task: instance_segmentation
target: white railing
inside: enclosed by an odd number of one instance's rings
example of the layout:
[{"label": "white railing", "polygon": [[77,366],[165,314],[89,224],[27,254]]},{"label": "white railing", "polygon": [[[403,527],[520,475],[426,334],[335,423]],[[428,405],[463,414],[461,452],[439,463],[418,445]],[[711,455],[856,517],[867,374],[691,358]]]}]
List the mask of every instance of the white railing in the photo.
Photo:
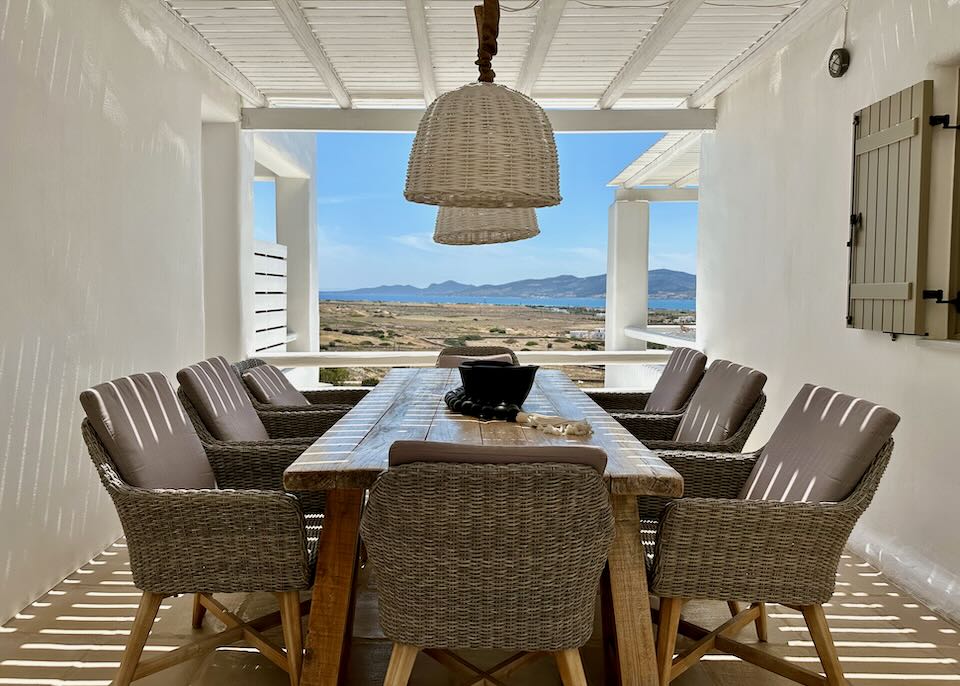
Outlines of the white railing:
[{"label": "white railing", "polygon": [[671,348],[680,346],[699,349],[695,335],[696,325],[653,325],[644,327],[640,326],[630,326],[624,327],[624,335],[630,338],[667,346]]},{"label": "white railing", "polygon": [[[439,351],[405,351],[267,352],[257,353],[256,356],[276,366],[286,368],[303,367],[431,367],[435,365]],[[581,366],[612,365],[661,364],[669,359],[670,350],[652,350],[648,351],[518,351],[517,355],[520,361],[526,364],[549,365],[577,365]]]}]

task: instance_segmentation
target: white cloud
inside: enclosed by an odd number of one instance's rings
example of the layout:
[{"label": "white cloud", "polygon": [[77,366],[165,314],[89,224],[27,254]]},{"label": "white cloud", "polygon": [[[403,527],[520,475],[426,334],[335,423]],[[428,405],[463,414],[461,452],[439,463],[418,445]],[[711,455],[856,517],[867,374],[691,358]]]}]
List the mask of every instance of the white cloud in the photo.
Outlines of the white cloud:
[{"label": "white cloud", "polygon": [[426,252],[440,252],[440,246],[433,242],[432,232],[419,232],[417,233],[409,233],[396,236],[390,236],[390,240],[407,247]]},{"label": "white cloud", "polygon": [[321,195],[317,197],[317,205],[328,205],[343,204],[355,202],[361,202],[371,200],[380,200],[394,197],[392,195],[381,193],[362,193],[358,194],[330,195]]}]

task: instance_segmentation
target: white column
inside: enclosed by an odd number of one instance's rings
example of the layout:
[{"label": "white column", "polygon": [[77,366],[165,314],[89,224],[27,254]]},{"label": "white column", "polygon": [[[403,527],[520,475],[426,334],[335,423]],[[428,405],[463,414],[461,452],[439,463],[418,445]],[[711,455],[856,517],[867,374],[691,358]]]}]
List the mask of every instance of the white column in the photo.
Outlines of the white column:
[{"label": "white column", "polygon": [[[624,333],[625,326],[643,326],[647,325],[648,293],[649,201],[642,199],[639,192],[624,189],[618,189],[608,215],[608,257],[606,291],[605,347],[607,351],[646,350],[645,342],[627,337]],[[645,388],[654,384],[656,376],[640,365],[607,365],[605,373],[605,386],[610,387],[628,387]]]},{"label": "white column", "polygon": [[253,136],[240,129],[239,123],[209,123],[202,126],[202,169],[205,356],[222,355],[232,362],[243,359],[253,350],[254,338],[253,315],[254,311],[253,262],[253,199],[252,195],[254,171]]},{"label": "white column", "polygon": [[[277,241],[287,246],[288,251],[287,270],[287,329],[296,334],[296,339],[287,346],[288,351],[310,352],[319,350],[319,317],[317,255],[317,238],[315,213],[316,201],[315,186],[312,178],[278,177],[276,181],[276,213]],[[302,384],[316,383],[316,370],[304,370],[298,379]]]}]

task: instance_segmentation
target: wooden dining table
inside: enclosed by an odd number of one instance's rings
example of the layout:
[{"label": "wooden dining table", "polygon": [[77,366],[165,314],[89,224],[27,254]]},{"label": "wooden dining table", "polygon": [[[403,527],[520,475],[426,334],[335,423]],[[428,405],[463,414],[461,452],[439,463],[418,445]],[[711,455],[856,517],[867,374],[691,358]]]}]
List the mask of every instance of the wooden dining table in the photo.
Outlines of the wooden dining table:
[{"label": "wooden dining table", "polygon": [[333,686],[343,682],[351,633],[359,553],[359,528],[365,492],[387,468],[389,447],[397,440],[420,440],[492,445],[554,445],[585,444],[601,447],[609,457],[604,478],[609,487],[615,520],[615,536],[603,577],[602,606],[608,684],[652,686],[658,683],[654,642],[636,497],[641,496],[680,497],[683,487],[682,477],[628,432],[559,370],[539,369],[532,391],[522,407],[526,412],[589,420],[594,432],[587,436],[555,436],[507,421],[486,421],[454,413],[445,406],[443,394],[461,384],[458,369],[395,369],[286,470],[283,483],[289,491],[326,491],[326,508],[318,554],[301,683],[305,686]]}]

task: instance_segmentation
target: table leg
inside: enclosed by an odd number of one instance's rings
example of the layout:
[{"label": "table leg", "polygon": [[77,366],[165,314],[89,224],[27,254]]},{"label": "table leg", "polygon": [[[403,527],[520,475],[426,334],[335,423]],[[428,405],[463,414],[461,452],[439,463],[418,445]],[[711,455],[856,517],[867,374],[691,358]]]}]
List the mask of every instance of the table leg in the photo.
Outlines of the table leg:
[{"label": "table leg", "polygon": [[[655,644],[646,579],[643,548],[641,541],[636,496],[628,495],[614,495],[612,500],[615,522],[615,538],[608,558],[609,580],[609,599],[604,610],[608,616],[603,625],[615,627],[614,641],[619,669],[619,683],[625,686],[656,686],[659,682],[656,664]],[[617,683],[615,674],[608,674],[607,681]],[[604,642],[609,642],[605,635]]]},{"label": "table leg", "polygon": [[345,660],[350,639],[349,630],[352,614],[353,592],[356,578],[360,520],[363,497],[363,489],[342,489],[328,492],[322,533],[319,543],[317,563],[301,682],[302,686],[337,686],[346,670]]}]

